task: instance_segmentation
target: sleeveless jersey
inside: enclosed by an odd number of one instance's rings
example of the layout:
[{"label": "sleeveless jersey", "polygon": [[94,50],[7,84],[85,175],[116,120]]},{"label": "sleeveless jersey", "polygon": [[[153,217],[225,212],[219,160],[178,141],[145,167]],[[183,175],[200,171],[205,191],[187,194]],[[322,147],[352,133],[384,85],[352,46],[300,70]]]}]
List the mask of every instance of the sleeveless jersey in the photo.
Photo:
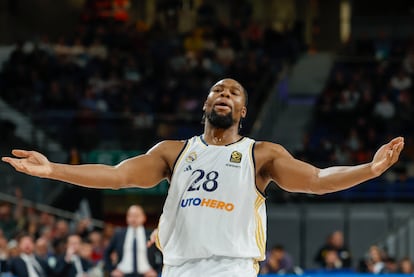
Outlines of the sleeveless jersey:
[{"label": "sleeveless jersey", "polygon": [[245,137],[237,142],[224,146],[208,145],[200,135],[188,140],[175,163],[170,186],[160,219],[158,230],[157,245],[163,253],[164,263],[168,265],[180,265],[190,260],[213,257],[253,258],[257,261],[263,260],[265,256],[266,226],[266,216],[265,197],[256,189],[255,178],[255,170],[253,152],[255,141]]}]

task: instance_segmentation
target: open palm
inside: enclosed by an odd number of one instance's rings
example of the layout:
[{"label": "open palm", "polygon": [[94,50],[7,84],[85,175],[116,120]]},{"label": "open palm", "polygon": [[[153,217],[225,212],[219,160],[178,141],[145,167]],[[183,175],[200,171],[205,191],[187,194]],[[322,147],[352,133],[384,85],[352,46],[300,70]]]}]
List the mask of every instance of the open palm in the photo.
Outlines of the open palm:
[{"label": "open palm", "polygon": [[8,163],[16,169],[17,171],[31,175],[41,177],[46,177],[50,174],[51,170],[51,164],[47,158],[43,155],[36,151],[32,151],[20,150],[17,149],[12,151],[12,153],[16,158],[10,157],[3,157],[1,160]]}]

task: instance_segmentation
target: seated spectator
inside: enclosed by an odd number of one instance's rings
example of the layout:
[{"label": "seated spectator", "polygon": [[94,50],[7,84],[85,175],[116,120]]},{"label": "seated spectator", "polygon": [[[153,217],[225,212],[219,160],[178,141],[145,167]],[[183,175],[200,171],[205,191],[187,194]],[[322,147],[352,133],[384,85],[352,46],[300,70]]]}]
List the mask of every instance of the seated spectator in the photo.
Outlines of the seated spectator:
[{"label": "seated spectator", "polygon": [[414,274],[414,267],[412,262],[407,256],[400,261],[400,273],[405,274]]},{"label": "seated spectator", "polygon": [[88,261],[91,265],[87,272],[88,273],[88,277],[99,276],[103,276],[103,262],[102,262],[95,264],[92,259],[93,257],[93,248],[92,244],[88,241],[83,241],[81,244],[80,252],[80,257]]},{"label": "seated spectator", "polygon": [[412,85],[412,81],[411,79],[406,72],[402,69],[401,69],[393,76],[392,77],[390,83],[392,89],[399,91],[403,90],[410,89]]},{"label": "seated spectator", "polygon": [[391,273],[398,273],[399,265],[396,259],[392,257],[387,257],[384,261],[385,265],[384,269],[384,273],[390,274]]},{"label": "seated spectator", "polygon": [[378,118],[378,120],[390,120],[394,117],[396,112],[394,103],[392,102],[386,94],[382,94],[380,98],[380,101],[376,103],[376,104],[374,108],[374,116]]},{"label": "seated spectator", "polygon": [[65,277],[71,277],[84,276],[88,271],[88,270],[92,268],[92,263],[88,260],[82,257],[82,243],[80,235],[70,235],[67,239],[67,245],[66,249],[65,254],[58,259],[55,271],[56,276]]},{"label": "seated spectator", "polygon": [[367,269],[369,273],[378,274],[383,273],[385,270],[385,265],[384,261],[385,257],[385,254],[378,246],[374,245],[370,247],[368,255],[368,259],[364,262],[366,262]]},{"label": "seated spectator", "polygon": [[9,258],[8,242],[6,238],[1,234],[0,237],[0,275],[1,277],[1,273],[7,272],[8,271],[7,262]]},{"label": "seated spectator", "polygon": [[54,253],[58,256],[63,255],[65,251],[65,244],[67,237],[69,234],[69,226],[67,221],[63,219],[61,219],[56,222],[53,232],[53,236],[52,245],[54,249]]},{"label": "seated spectator", "polygon": [[90,241],[92,248],[91,259],[94,264],[96,264],[103,259],[104,249],[104,245],[103,234],[100,232],[96,231],[92,231],[89,235],[88,240]]},{"label": "seated spectator", "polygon": [[281,274],[292,273],[294,270],[293,262],[291,256],[287,253],[282,245],[275,245],[270,251],[266,260],[262,266],[260,270],[260,274]]},{"label": "seated spectator", "polygon": [[343,266],[342,262],[340,258],[336,249],[334,248],[326,248],[325,251],[325,253],[323,257],[324,258],[323,262],[325,265],[325,266],[323,269],[330,271],[328,270],[334,270],[341,269]]},{"label": "seated spectator", "polygon": [[14,276],[23,277],[32,277],[49,276],[53,276],[53,272],[52,268],[48,265],[46,261],[36,256],[34,252],[34,243],[33,238],[27,235],[23,235],[18,242],[18,246],[20,253],[20,255],[11,259],[9,263],[9,267],[10,271]]},{"label": "seated spectator", "polygon": [[17,221],[16,217],[13,213],[11,204],[7,202],[2,202],[4,203],[0,203],[0,228],[7,239],[11,239],[15,234],[16,236],[17,228]]},{"label": "seated spectator", "polygon": [[[335,231],[329,235],[327,240],[325,244],[319,249],[315,257],[315,261],[319,264],[321,268],[327,268],[327,261],[331,262],[330,267],[335,266],[335,268],[350,268],[352,263],[351,254],[347,246],[345,245],[342,231]],[[339,258],[339,261],[335,261],[334,257],[335,256],[331,254],[334,249],[337,253],[337,257]],[[326,257],[327,253],[331,256]]]},{"label": "seated spectator", "polygon": [[48,240],[44,237],[39,237],[35,242],[35,252],[36,256],[43,260],[47,262],[48,265],[53,269],[56,265],[56,258],[52,250],[52,248],[49,240]]},{"label": "seated spectator", "polygon": [[88,49],[87,51],[89,55],[93,58],[106,59],[108,54],[108,51],[106,46],[102,44],[100,40],[99,39],[95,39]]}]

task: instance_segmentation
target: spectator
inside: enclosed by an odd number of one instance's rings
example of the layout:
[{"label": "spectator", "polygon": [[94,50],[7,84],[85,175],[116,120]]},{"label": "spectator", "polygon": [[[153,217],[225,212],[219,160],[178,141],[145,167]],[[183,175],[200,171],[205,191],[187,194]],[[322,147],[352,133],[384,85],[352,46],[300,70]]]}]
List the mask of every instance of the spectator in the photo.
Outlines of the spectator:
[{"label": "spectator", "polygon": [[18,245],[20,251],[20,255],[16,257],[11,259],[9,265],[10,271],[14,276],[23,277],[31,277],[52,276],[53,274],[52,268],[47,264],[47,262],[37,257],[34,252],[34,245],[33,238],[27,235],[23,235],[19,240]]},{"label": "spectator", "polygon": [[383,120],[388,121],[388,122],[394,118],[396,112],[395,107],[395,105],[390,101],[389,97],[385,94],[384,94],[380,96],[380,101],[376,103],[375,107],[374,108],[374,116],[376,116],[378,120],[382,121]]},{"label": "spectator", "polygon": [[17,222],[16,218],[13,214],[12,208],[10,203],[5,202],[1,202],[3,203],[0,203],[0,228],[7,239],[10,239],[16,235],[17,229]]},{"label": "spectator", "polygon": [[390,274],[397,273],[398,273],[399,265],[395,258],[391,257],[387,257],[384,261],[385,265],[384,269],[384,273]]},{"label": "spectator", "polygon": [[131,205],[127,212],[126,219],[128,227],[119,229],[115,233],[105,251],[105,268],[112,277],[119,277],[123,276],[128,277],[141,277],[145,275],[145,277],[156,277],[161,268],[162,262],[160,256],[160,254],[153,244],[149,249],[146,242],[150,239],[150,233],[144,229],[144,225],[146,218],[143,208],[136,205]]},{"label": "spectator", "polygon": [[92,231],[89,235],[89,240],[91,244],[92,248],[91,259],[94,264],[96,264],[100,261],[103,260],[104,250],[104,245],[103,236],[101,232],[97,231]]},{"label": "spectator", "polygon": [[65,254],[58,259],[55,270],[55,274],[60,277],[76,277],[80,276],[84,277],[87,273],[90,268],[92,268],[92,263],[88,260],[81,256],[81,250],[82,243],[80,235],[69,235],[67,239],[67,244]]},{"label": "spectator", "polygon": [[89,55],[93,58],[98,58],[103,60],[107,58],[108,52],[107,47],[103,45],[99,39],[95,39],[92,44],[88,49],[87,51]]},{"label": "spectator", "polygon": [[53,238],[52,245],[54,249],[54,253],[58,256],[60,256],[64,254],[65,250],[65,245],[67,238],[69,234],[69,226],[67,221],[63,219],[61,219],[56,222],[55,227],[53,231]]},{"label": "spectator", "polygon": [[371,246],[369,250],[368,259],[366,262],[367,268],[369,273],[378,274],[383,273],[385,270],[385,265],[384,260],[385,254],[378,246],[374,245],[372,246]]},{"label": "spectator", "polygon": [[414,267],[412,262],[407,256],[400,261],[400,273],[405,274],[414,274]]},{"label": "spectator", "polygon": [[390,84],[392,89],[399,91],[403,90],[410,89],[412,85],[412,81],[411,79],[403,69],[400,69],[391,79]]},{"label": "spectator", "polygon": [[292,257],[287,253],[282,245],[276,245],[271,249],[267,259],[262,266],[260,270],[260,274],[281,274],[292,273],[294,269]]},{"label": "spectator", "polygon": [[[352,263],[351,254],[347,246],[345,245],[342,231],[335,231],[328,236],[326,244],[321,247],[318,251],[315,257],[315,261],[319,264],[321,268],[327,268],[328,266],[326,262],[329,261],[330,264],[329,267],[335,266],[333,267],[338,268],[350,268]],[[337,256],[340,260],[333,259],[334,255],[330,254],[330,257],[325,256],[334,250],[337,252]]]},{"label": "spectator", "polygon": [[35,242],[35,252],[36,256],[43,260],[47,262],[48,265],[53,269],[56,265],[56,258],[52,250],[52,248],[50,244],[50,241],[43,237],[39,237]]},{"label": "spectator", "polygon": [[91,263],[91,267],[89,268],[87,273],[88,277],[102,277],[104,272],[103,271],[103,262],[98,263],[94,263],[92,259],[93,252],[93,248],[91,243],[88,241],[83,241],[81,245],[80,252],[80,257],[81,257]]},{"label": "spectator", "polygon": [[0,237],[0,274],[8,271],[8,266],[7,264],[9,257],[8,242],[6,238],[1,234]]},{"label": "spectator", "polygon": [[325,265],[323,269],[329,271],[333,270],[337,270],[342,269],[343,265],[341,260],[336,249],[334,248],[326,248],[325,251],[324,258],[323,262]]},{"label": "spectator", "polygon": [[216,55],[219,63],[225,67],[226,68],[230,66],[233,62],[235,58],[235,54],[234,50],[231,46],[230,44],[230,40],[226,38],[223,38],[220,45],[217,47],[216,51]]}]

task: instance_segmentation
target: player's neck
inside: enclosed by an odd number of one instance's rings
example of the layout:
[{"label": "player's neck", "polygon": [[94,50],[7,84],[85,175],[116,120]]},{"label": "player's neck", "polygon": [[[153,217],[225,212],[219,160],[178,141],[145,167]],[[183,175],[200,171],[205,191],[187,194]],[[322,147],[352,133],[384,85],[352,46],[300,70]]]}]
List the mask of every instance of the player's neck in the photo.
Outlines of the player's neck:
[{"label": "player's neck", "polygon": [[204,139],[207,144],[216,145],[227,145],[235,142],[239,140],[240,140],[241,136],[238,134],[238,130],[232,126],[230,128],[226,129],[216,128],[210,125],[209,126],[205,126],[204,133],[203,138],[204,136]]}]

